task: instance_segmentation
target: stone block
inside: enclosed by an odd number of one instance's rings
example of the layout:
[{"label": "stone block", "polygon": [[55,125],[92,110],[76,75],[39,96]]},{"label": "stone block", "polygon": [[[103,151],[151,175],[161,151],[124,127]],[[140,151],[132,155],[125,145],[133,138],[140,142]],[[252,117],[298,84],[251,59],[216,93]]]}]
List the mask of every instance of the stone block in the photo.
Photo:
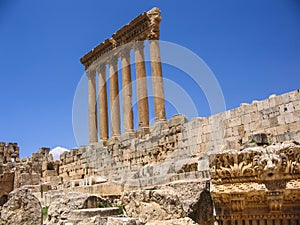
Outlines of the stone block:
[{"label": "stone block", "polygon": [[264,133],[256,133],[258,134],[254,134],[249,137],[249,142],[254,142],[258,145],[265,145],[269,144],[268,140],[268,136]]},{"label": "stone block", "polygon": [[295,108],[294,107],[293,102],[288,103],[286,104],[287,112],[294,112]]},{"label": "stone block", "polygon": [[236,108],[236,109],[231,110],[231,117],[234,118],[235,117],[239,117],[240,115],[240,108]]},{"label": "stone block", "polygon": [[[267,128],[270,127],[270,123],[269,119],[263,119],[261,122],[263,128]],[[253,124],[252,122],[251,124]],[[252,130],[253,130],[253,129],[252,128]]]},{"label": "stone block", "polygon": [[268,135],[277,135],[277,128],[275,127],[271,127],[266,129],[265,130]]},{"label": "stone block", "polygon": [[260,115],[258,112],[259,111],[255,111],[250,113],[251,121],[252,122],[258,121],[260,118],[261,120]]},{"label": "stone block", "polygon": [[300,99],[299,95],[300,96],[299,88],[298,90],[291,92],[288,93],[289,99],[291,101],[295,101]]},{"label": "stone block", "polygon": [[228,123],[228,127],[233,127],[241,125],[242,123],[241,117],[235,117],[231,119],[229,119]]},{"label": "stone block", "polygon": [[291,123],[288,125],[289,130],[292,131],[299,131],[300,129],[300,123],[298,120],[297,122]]},{"label": "stone block", "polygon": [[145,220],[140,218],[122,218],[112,217],[108,217],[107,220],[107,224],[114,225],[142,225],[146,224]]},{"label": "stone block", "polygon": [[269,119],[269,121],[270,127],[274,127],[278,126],[278,121],[277,117],[273,117]]},{"label": "stone block", "polygon": [[300,110],[300,101],[298,100],[297,100],[293,102],[295,110],[298,111],[296,110]]},{"label": "stone block", "polygon": [[244,114],[242,117],[242,124],[247,124],[251,122],[251,116],[248,112],[248,114]]},{"label": "stone block", "polygon": [[295,121],[294,118],[293,113],[287,113],[284,115],[285,121],[286,124],[293,123]]},{"label": "stone block", "polygon": [[299,130],[297,131],[292,131],[290,135],[291,140],[293,140],[299,143],[300,143],[300,131]]},{"label": "stone block", "polygon": [[268,100],[269,102],[269,106],[271,107],[275,107],[276,105],[276,100],[277,96],[275,95],[271,95]]},{"label": "stone block", "polygon": [[[126,132],[122,134],[119,138],[120,142],[122,142],[129,141],[129,143],[132,139],[136,138],[136,133],[134,132]],[[126,145],[127,147],[127,144]]]},{"label": "stone block", "polygon": [[294,121],[296,121],[294,122],[300,121],[300,110],[296,110],[298,111],[293,112]]},{"label": "stone block", "polygon": [[262,122],[260,121],[256,122],[254,122],[250,123],[250,131],[253,132],[257,132],[262,129],[263,129]]},{"label": "stone block", "polygon": [[263,109],[269,109],[270,107],[269,100],[267,99],[268,100],[263,100]]},{"label": "stone block", "polygon": [[256,105],[257,105],[257,110],[260,111],[264,109],[264,105],[263,101],[258,101]]},{"label": "stone block", "polygon": [[281,126],[277,126],[276,129],[276,133],[278,134],[282,134],[288,131],[290,128],[289,127],[291,126],[285,125],[279,125]]},{"label": "stone block", "polygon": [[285,125],[285,119],[284,115],[281,115],[277,117],[278,125]]},{"label": "stone block", "polygon": [[151,135],[158,135],[162,133],[162,131],[164,131],[169,129],[168,123],[165,121],[157,121],[150,127],[150,131]]},{"label": "stone block", "polygon": [[225,118],[227,120],[231,118],[231,111],[229,110],[224,112]]},{"label": "stone block", "polygon": [[229,137],[233,136],[233,128],[227,128],[225,132],[225,137]]},{"label": "stone block", "polygon": [[287,103],[291,102],[290,101],[289,93],[286,93],[281,95],[282,101],[284,104]]},{"label": "stone block", "polygon": [[179,126],[184,124],[188,122],[188,120],[186,116],[182,114],[177,114],[173,116],[168,122],[168,126],[170,127]]}]

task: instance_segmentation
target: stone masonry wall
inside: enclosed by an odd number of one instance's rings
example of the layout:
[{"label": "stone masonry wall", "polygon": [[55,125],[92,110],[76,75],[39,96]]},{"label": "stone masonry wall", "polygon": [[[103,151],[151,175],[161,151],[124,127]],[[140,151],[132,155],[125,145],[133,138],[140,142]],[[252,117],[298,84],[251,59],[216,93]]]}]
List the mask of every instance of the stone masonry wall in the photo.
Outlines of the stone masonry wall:
[{"label": "stone masonry wall", "polygon": [[150,127],[150,133],[143,138],[133,138],[126,134],[121,135],[120,140],[110,139],[105,146],[101,143],[81,147],[65,153],[61,157],[61,162],[59,174],[63,183],[76,179],[75,186],[88,185],[109,181],[124,185],[136,187],[160,184],[176,180],[208,178],[208,164],[203,158],[209,150],[242,149],[252,144],[263,145],[293,140],[300,143],[300,91],[296,90],[279,96],[272,95],[267,99],[260,101],[254,101],[250,104],[243,104],[238,108],[204,118],[195,118],[189,123],[184,115],[175,115],[168,122],[169,129],[161,130],[154,126]]},{"label": "stone masonry wall", "polygon": [[[52,160],[49,154],[50,148],[40,148],[37,153],[33,153],[31,158],[27,158],[19,159],[17,154],[11,154],[11,156],[16,158],[16,160],[11,160],[11,158],[7,158],[0,163],[0,206],[1,204],[1,198],[5,197],[12,191],[23,186],[28,185],[39,185],[42,181],[42,165],[44,161]],[[15,143],[13,146],[17,146]],[[11,144],[6,146],[12,146]],[[2,147],[3,145],[1,141]]]}]

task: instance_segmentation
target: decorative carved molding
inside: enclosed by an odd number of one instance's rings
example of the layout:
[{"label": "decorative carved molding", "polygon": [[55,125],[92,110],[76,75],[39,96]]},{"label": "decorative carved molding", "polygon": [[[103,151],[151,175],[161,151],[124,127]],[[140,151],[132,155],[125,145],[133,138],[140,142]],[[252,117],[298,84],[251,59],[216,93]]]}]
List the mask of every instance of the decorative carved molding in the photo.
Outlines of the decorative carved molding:
[{"label": "decorative carved molding", "polygon": [[94,62],[101,57],[106,54],[110,52],[110,53],[117,54],[117,52],[111,52],[115,49],[120,46],[133,42],[138,41],[142,41],[147,39],[152,40],[152,39],[159,40],[160,30],[159,25],[161,21],[161,14],[159,8],[154,8],[149,11],[141,14],[134,19],[128,24],[124,26],[111,36],[113,37],[107,39],[89,52],[80,59],[81,63],[87,68]]},{"label": "decorative carved molding", "polygon": [[92,78],[96,76],[96,70],[90,68],[84,72],[86,73],[86,74],[88,78]]},{"label": "decorative carved molding", "polygon": [[276,145],[265,147],[248,148],[242,151],[234,150],[225,151],[220,153],[210,155],[210,165],[213,182],[218,183],[227,183],[249,181],[259,181],[264,182],[270,180],[282,179],[283,180],[289,180],[297,176],[300,176],[300,146],[294,143],[284,144],[280,145]]},{"label": "decorative carved molding", "polygon": [[269,221],[274,220],[300,220],[299,212],[300,204],[300,145],[292,142],[286,143],[262,147],[248,148],[241,151],[233,150],[224,151],[219,153],[210,155],[211,181],[211,195],[216,206],[217,218],[220,221],[249,220],[265,220]]}]

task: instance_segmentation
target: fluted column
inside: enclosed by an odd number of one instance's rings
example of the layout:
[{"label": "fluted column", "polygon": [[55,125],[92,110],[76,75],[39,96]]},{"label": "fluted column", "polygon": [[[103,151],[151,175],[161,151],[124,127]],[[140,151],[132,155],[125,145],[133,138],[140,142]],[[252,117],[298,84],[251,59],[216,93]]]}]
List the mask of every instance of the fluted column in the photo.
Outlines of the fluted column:
[{"label": "fluted column", "polygon": [[89,133],[89,143],[95,143],[98,141],[97,128],[97,120],[96,101],[96,85],[95,81],[96,77],[96,71],[91,70],[87,70],[86,73],[88,77],[88,113]]},{"label": "fluted column", "polygon": [[144,128],[149,127],[149,119],[148,98],[147,84],[146,77],[146,70],[144,58],[144,43],[140,41],[135,44],[134,48],[135,52],[136,72],[136,82],[137,80],[136,86],[137,90],[138,110],[138,118],[139,128]]},{"label": "fluted column", "polygon": [[151,60],[152,80],[152,86],[154,99],[154,103],[155,121],[165,121],[166,119],[165,107],[164,98],[164,89],[162,73],[162,67],[161,63],[160,50],[159,41],[157,40],[153,40],[149,39],[150,45],[150,54]]},{"label": "fluted column", "polygon": [[132,81],[131,76],[130,55],[130,49],[125,49],[121,52],[122,72],[122,95],[123,101],[124,127],[124,131],[127,132],[132,132],[134,128],[133,121],[132,100]]},{"label": "fluted column", "polygon": [[98,82],[99,94],[98,98],[99,104],[99,116],[100,118],[99,123],[100,131],[100,140],[107,140],[108,138],[108,109],[107,94],[106,75],[106,66],[105,64],[101,64],[98,70]]},{"label": "fluted column", "polygon": [[111,60],[110,61],[110,107],[111,119],[112,137],[121,135],[120,134],[120,107],[119,96],[118,77],[118,58],[114,56],[113,56]]}]

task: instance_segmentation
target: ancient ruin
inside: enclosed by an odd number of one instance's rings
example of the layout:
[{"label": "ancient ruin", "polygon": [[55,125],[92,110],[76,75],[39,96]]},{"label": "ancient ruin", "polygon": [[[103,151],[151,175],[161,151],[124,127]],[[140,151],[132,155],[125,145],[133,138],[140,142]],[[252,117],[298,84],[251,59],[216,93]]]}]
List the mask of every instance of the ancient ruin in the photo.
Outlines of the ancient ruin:
[{"label": "ancient ruin", "polygon": [[160,53],[159,42],[160,30],[159,25],[161,21],[160,11],[157,7],[140,15],[116,32],[111,38],[107,39],[80,59],[85,68],[88,79],[88,86],[89,124],[89,139],[90,143],[98,142],[97,121],[96,92],[96,73],[98,73],[99,97],[99,115],[100,141],[104,141],[108,139],[108,112],[107,91],[106,84],[107,80],[106,71],[106,65],[109,65],[110,98],[111,126],[112,130],[111,135],[113,137],[119,136],[121,132],[120,127],[120,109],[118,79],[119,79],[117,65],[119,56],[121,58],[122,66],[122,87],[123,91],[122,96],[123,101],[124,127],[125,132],[129,133],[133,132],[133,124],[134,122],[132,108],[132,90],[130,58],[130,51],[134,48],[137,85],[138,113],[138,119],[139,131],[144,134],[149,132],[149,122],[148,95],[146,79],[146,71],[144,51],[144,41],[149,39],[150,49],[154,102],[155,122],[166,122],[164,99],[164,94],[162,74],[162,68],[160,60]]},{"label": "ancient ruin", "polygon": [[[67,225],[94,224],[163,224],[248,225],[300,225],[300,91],[297,90],[277,96],[273,94],[267,99],[248,104],[244,103],[238,108],[204,118],[195,118],[190,121],[182,114],[177,114],[167,121],[165,113],[162,67],[160,60],[159,38],[160,10],[155,8],[140,15],[81,58],[88,78],[89,144],[63,153],[58,161],[54,161],[49,148],[41,148],[29,158],[19,159],[19,146],[14,143],[0,143],[0,224],[41,224],[42,218],[44,224],[63,224]],[[152,87],[153,87],[155,120],[154,124],[149,124],[149,111],[143,41],[149,41],[150,48]],[[132,82],[130,56],[131,49],[134,53],[137,84],[138,122],[138,129],[134,130],[134,114],[132,108]],[[118,82],[120,76],[122,80],[122,111],[119,99],[120,89]],[[124,115],[124,132],[121,132],[121,110]],[[118,72],[117,59],[121,59],[121,76]],[[18,216],[30,211],[30,215]],[[105,74],[108,65],[109,75]],[[106,101],[109,94],[110,102]],[[98,75],[98,85],[95,84]],[[107,81],[110,87],[107,91]]]},{"label": "ancient ruin", "polygon": [[241,151],[231,150],[211,155],[211,177],[212,181],[211,194],[215,204],[217,217],[216,218],[219,224],[295,224],[299,223],[299,208],[300,184],[299,180],[300,176],[299,164],[300,146],[294,143],[284,143],[280,144],[261,147],[249,147]]}]

